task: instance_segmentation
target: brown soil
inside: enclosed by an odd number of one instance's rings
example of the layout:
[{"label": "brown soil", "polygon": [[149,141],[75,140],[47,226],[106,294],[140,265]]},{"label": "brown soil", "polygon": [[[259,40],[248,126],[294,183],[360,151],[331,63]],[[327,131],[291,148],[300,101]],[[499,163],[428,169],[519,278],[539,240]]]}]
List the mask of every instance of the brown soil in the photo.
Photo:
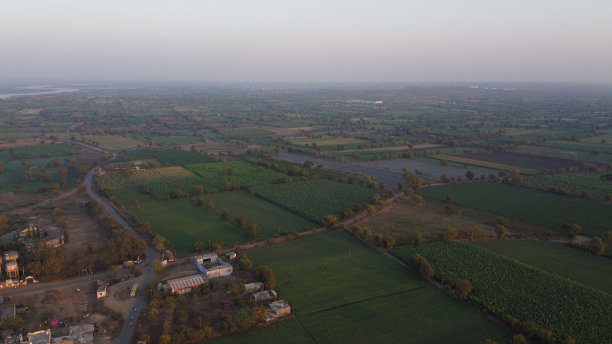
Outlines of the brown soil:
[{"label": "brown soil", "polygon": [[478,160],[508,165],[537,170],[542,170],[547,169],[551,171],[559,169],[568,169],[572,167],[582,168],[582,162],[576,160],[550,157],[532,155],[520,153],[501,151],[493,151],[495,152],[473,153],[458,155],[461,157]]}]

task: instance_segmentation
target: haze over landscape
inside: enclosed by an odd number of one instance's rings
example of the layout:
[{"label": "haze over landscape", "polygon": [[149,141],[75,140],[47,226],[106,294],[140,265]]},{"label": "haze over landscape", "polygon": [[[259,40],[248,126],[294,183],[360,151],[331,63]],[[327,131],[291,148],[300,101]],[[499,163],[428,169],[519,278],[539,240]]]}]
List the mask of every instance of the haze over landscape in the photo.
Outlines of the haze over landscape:
[{"label": "haze over landscape", "polygon": [[0,5],[0,43],[3,52],[0,73],[2,81],[107,81],[290,82],[418,82],[463,81],[591,82],[606,83],[612,82],[612,69],[608,66],[612,56],[612,27],[609,23],[612,3],[604,0],[570,1],[493,1],[477,0],[459,1],[270,1],[190,1],[132,1],[102,0],[87,1],[67,0],[57,1],[30,0],[26,1],[3,1]]},{"label": "haze over landscape", "polygon": [[368,0],[260,0],[0,0],[0,344],[34,344],[360,344],[611,344],[612,336],[612,1]]}]

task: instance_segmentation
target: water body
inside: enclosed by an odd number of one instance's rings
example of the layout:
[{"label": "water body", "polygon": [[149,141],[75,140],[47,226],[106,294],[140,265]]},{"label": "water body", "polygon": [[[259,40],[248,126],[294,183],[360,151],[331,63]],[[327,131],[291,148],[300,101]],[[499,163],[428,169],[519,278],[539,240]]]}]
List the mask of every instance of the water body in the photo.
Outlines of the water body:
[{"label": "water body", "polygon": [[[37,92],[26,92],[32,87],[27,87],[25,88],[21,88],[24,92],[0,94],[0,100],[11,98],[11,97],[22,96],[45,95],[63,93],[80,91],[78,89],[70,88],[52,88],[36,87]],[[38,91],[41,89],[48,89],[43,91]]]},{"label": "water body", "polygon": [[[301,164],[306,161],[312,161],[317,165],[323,165],[324,168],[343,172],[370,176],[374,179],[385,184],[385,188],[390,190],[396,189],[399,183],[407,183],[403,177],[403,168],[414,173],[416,169],[424,173],[420,176],[426,180],[435,181],[440,181],[441,175],[445,174],[452,178],[465,178],[467,169],[449,166],[443,166],[438,163],[433,163],[416,160],[406,160],[402,159],[355,163],[342,162],[329,159],[315,157],[310,155],[291,153],[286,153],[276,154],[273,158]],[[478,178],[482,175],[487,175],[479,171],[475,171]]]}]

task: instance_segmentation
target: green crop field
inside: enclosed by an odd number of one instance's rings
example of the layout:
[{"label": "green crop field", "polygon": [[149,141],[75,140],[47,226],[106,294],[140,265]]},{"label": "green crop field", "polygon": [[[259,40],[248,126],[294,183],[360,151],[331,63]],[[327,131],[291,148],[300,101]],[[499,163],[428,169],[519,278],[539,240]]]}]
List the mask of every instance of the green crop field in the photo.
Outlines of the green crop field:
[{"label": "green crop field", "polygon": [[[263,184],[270,184],[282,177],[287,177],[284,174],[267,169],[263,169],[261,172],[257,172],[257,166],[246,162],[217,162],[219,163],[196,164],[188,165],[185,167],[202,177],[204,189],[208,191],[218,191],[224,181],[238,183],[241,187],[245,187]],[[229,169],[233,170],[232,174],[223,174]]]},{"label": "green crop field", "polygon": [[302,326],[298,320],[293,319],[273,324],[263,327],[256,328],[245,332],[236,333],[205,341],[204,343],[219,344],[241,344],[245,343],[254,344],[283,344],[287,343],[296,344],[316,344]]},{"label": "green crop field", "polygon": [[[345,232],[339,231],[248,251],[247,255],[253,260],[256,266],[268,265],[276,275],[278,296],[289,301],[297,320],[271,325],[263,329],[257,329],[217,340],[221,343],[263,342],[274,343],[294,342],[287,331],[294,331],[298,342],[304,339],[305,332],[313,339],[309,343],[419,343],[479,343],[488,337],[501,342],[509,336],[503,329],[481,317],[476,313],[412,274],[403,266],[382,254],[365,246]],[[270,334],[279,325],[280,334],[278,339]]]},{"label": "green crop field", "polygon": [[548,190],[552,189],[557,190],[554,192],[560,192],[574,196],[583,196],[586,192],[586,197],[601,200],[605,200],[608,195],[612,196],[612,180],[607,180],[604,175],[607,171],[602,173],[583,173],[579,174],[575,173],[553,174],[546,175],[528,176],[524,177],[524,184],[527,186],[544,190]]},{"label": "green crop field", "polygon": [[133,204],[127,205],[130,212],[143,222],[149,222],[153,233],[158,234],[169,240],[173,248],[182,253],[189,253],[194,252],[194,245],[195,241],[212,242],[223,242],[226,247],[251,240],[247,234],[228,222],[223,221],[215,215],[187,200],[179,200],[141,204],[137,206]]},{"label": "green crop field", "polygon": [[557,338],[563,339],[570,336],[583,343],[610,343],[612,339],[612,329],[609,325],[612,321],[612,296],[603,292],[530,266],[478,246],[461,243],[435,243],[416,247],[404,247],[393,249],[394,253],[407,261],[417,253],[425,257],[434,268],[437,279],[454,284],[459,279],[466,279],[471,282],[473,289],[469,299],[501,317],[507,314],[522,321],[531,320],[539,326],[551,330]]},{"label": "green crop field", "polygon": [[320,179],[282,184],[278,184],[262,185],[254,187],[255,192],[260,196],[276,204],[303,216],[308,219],[314,222],[320,222],[323,217],[330,214],[340,214],[344,208],[350,207],[363,202],[369,202],[376,191],[352,184],[346,184],[319,178]]},{"label": "green crop field", "polygon": [[478,244],[484,247],[498,253],[515,259],[526,264],[540,268],[548,272],[556,274],[606,292],[612,295],[612,264],[609,259],[594,256],[585,252],[555,243],[532,240],[497,240]]},{"label": "green crop field", "polygon": [[424,196],[430,197],[440,200],[445,200],[448,195],[453,195],[456,204],[462,205],[504,216],[518,219],[558,229],[564,223],[576,223],[581,225],[586,233],[592,235],[601,235],[612,227],[612,204],[608,204],[597,201],[557,195],[533,189],[498,183],[484,182],[475,183],[448,185],[424,188],[419,192]]},{"label": "green crop field", "polygon": [[169,149],[167,150],[159,150],[153,151],[154,157],[160,161],[169,165],[184,165],[202,163],[208,162],[212,162],[213,158],[209,155],[191,151],[180,150],[174,149]]},{"label": "green crop field", "polygon": [[126,177],[119,173],[109,173],[100,177],[100,186],[104,189],[108,189],[113,190],[126,187],[134,186],[138,187],[142,186],[146,186],[150,188],[150,194],[157,199],[166,199],[170,198],[172,191],[176,189],[182,190],[183,194],[189,194],[192,190],[194,186],[203,184],[203,180],[189,171],[179,166],[167,167],[144,170],[133,171],[130,177]]},{"label": "green crop field", "polygon": [[516,170],[524,174],[536,174],[540,172],[536,170],[518,167],[508,165],[485,161],[467,158],[448,155],[437,155],[430,158],[441,160],[445,160],[472,166],[483,167],[496,170],[500,170],[507,171]]},{"label": "green crop field", "polygon": [[575,150],[594,152],[605,153],[612,154],[612,146],[608,145],[586,142],[576,142],[554,141],[549,141],[539,144],[542,146],[557,148]]},{"label": "green crop field", "polygon": [[204,196],[207,201],[212,201],[215,205],[217,211],[226,208],[230,213],[232,218],[239,216],[243,216],[247,219],[247,223],[254,223],[258,225],[260,230],[259,236],[269,237],[279,233],[289,233],[295,230],[299,231],[313,228],[318,225],[275,205],[257,196],[251,196],[248,192],[242,191],[235,192],[228,192],[216,193]]},{"label": "green crop field", "polygon": [[111,135],[82,135],[77,137],[77,141],[78,140],[96,145],[109,150],[121,150],[135,148],[145,144],[141,141],[130,137],[125,136]]}]

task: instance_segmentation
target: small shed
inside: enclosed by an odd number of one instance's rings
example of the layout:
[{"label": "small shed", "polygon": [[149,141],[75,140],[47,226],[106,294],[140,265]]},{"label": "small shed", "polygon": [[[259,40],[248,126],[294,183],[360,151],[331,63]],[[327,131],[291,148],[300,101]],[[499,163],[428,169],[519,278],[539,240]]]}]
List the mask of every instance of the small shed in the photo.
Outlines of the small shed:
[{"label": "small shed", "polygon": [[277,297],[277,293],[273,290],[266,290],[264,291],[258,292],[251,294],[251,298],[257,302],[260,302],[269,300],[273,299]]},{"label": "small shed", "polygon": [[245,293],[249,294],[254,293],[260,291],[264,289],[264,284],[261,282],[255,282],[253,283],[249,283],[244,285],[245,287]]},{"label": "small shed", "polygon": [[267,315],[267,319],[265,320],[269,321],[291,314],[291,309],[289,305],[286,300],[279,300],[270,303],[269,308],[270,309]]}]

